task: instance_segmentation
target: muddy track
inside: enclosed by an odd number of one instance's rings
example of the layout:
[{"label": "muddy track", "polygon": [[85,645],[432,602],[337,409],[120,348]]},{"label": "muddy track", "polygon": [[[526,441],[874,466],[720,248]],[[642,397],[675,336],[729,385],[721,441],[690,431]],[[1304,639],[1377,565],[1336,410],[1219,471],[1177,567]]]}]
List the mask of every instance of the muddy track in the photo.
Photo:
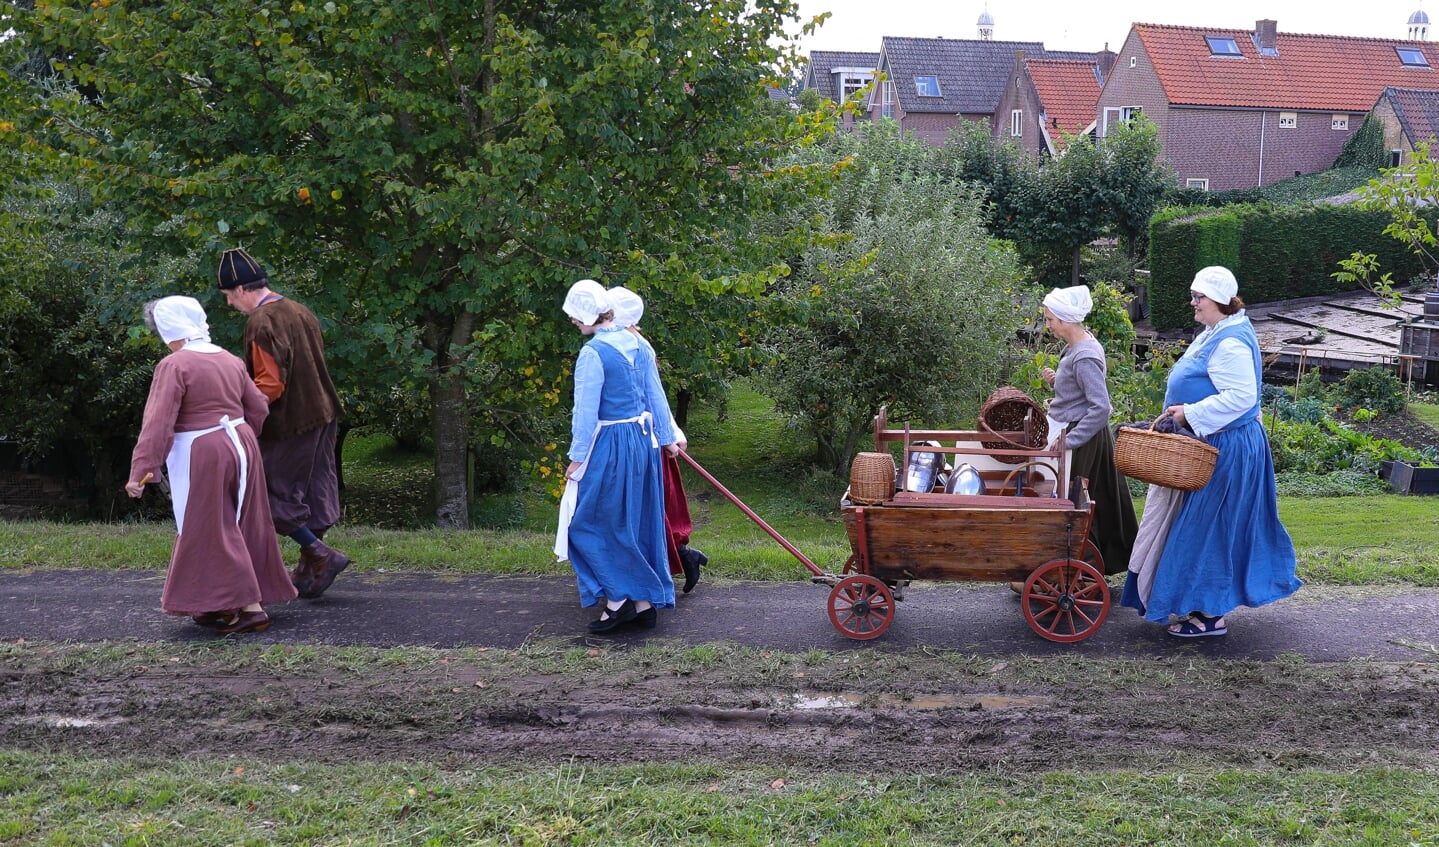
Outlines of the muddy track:
[{"label": "muddy track", "polygon": [[0,665],[0,734],[9,748],[63,751],[86,756],[225,756],[241,749],[320,761],[416,760],[440,763],[577,760],[608,764],[687,759],[744,765],[882,772],[1036,771],[1184,765],[1342,768],[1387,763],[1436,770],[1439,761],[1439,667],[1431,663],[1363,663],[1319,670],[1250,663],[1240,671],[1160,665],[1147,680],[1116,674],[1110,664],[1068,665],[1053,685],[1034,675],[947,673],[942,663],[908,656],[899,671],[808,670],[763,674],[752,686],[737,679],[735,670],[677,675],[673,670],[630,668],[604,673],[506,675],[495,667],[450,663],[439,674],[432,669],[335,670],[299,675],[194,664],[109,672],[88,665],[79,670],[57,668],[42,657],[12,653]]}]

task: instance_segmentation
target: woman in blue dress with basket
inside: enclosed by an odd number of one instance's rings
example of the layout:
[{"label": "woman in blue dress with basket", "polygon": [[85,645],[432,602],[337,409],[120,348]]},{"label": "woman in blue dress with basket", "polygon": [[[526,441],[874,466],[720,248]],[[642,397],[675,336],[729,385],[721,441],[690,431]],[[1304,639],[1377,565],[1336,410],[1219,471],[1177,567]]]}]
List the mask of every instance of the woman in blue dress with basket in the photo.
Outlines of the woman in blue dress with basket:
[{"label": "woman in blue dress with basket", "polygon": [[1167,632],[1177,637],[1223,636],[1229,630],[1224,616],[1239,606],[1260,607],[1293,594],[1302,585],[1296,576],[1296,550],[1278,515],[1274,465],[1261,416],[1262,365],[1258,341],[1237,292],[1237,281],[1229,269],[1213,265],[1198,271],[1190,287],[1195,317],[1205,327],[1169,372],[1164,413],[1180,431],[1186,429],[1219,451],[1209,480],[1192,492],[1151,484],[1120,603],[1137,610],[1148,620],[1168,625]]}]

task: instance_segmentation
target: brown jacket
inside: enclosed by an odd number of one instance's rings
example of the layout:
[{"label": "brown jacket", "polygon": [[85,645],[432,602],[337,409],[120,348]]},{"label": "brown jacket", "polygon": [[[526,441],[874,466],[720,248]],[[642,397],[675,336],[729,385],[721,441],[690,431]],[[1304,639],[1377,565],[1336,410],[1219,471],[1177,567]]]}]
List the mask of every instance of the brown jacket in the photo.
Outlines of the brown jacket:
[{"label": "brown jacket", "polygon": [[262,441],[286,438],[316,429],[337,419],[341,405],[325,364],[323,342],[318,320],[306,307],[287,297],[262,304],[249,314],[243,337],[246,364],[253,377],[256,372],[253,350],[256,345],[269,355],[279,367],[284,392],[271,402],[269,416],[261,433]]}]

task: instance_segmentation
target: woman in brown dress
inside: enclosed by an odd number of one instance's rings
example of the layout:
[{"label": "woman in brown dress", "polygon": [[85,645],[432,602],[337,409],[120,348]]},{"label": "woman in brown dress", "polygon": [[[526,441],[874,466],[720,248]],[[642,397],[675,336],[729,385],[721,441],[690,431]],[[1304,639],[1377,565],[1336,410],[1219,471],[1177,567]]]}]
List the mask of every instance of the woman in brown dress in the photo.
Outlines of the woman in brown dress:
[{"label": "woman in brown dress", "polygon": [[168,471],[177,535],[160,603],[166,614],[191,616],[198,623],[223,634],[265,630],[270,619],[260,604],[290,600],[298,596],[287,572],[273,529],[257,437],[269,407],[240,359],[210,342],[206,315],[196,299],[173,295],[146,305],[146,318],[171,351],[156,367],[144,413],[141,433],[134,449],[127,494],[138,498],[149,481],[159,479],[162,461]]}]

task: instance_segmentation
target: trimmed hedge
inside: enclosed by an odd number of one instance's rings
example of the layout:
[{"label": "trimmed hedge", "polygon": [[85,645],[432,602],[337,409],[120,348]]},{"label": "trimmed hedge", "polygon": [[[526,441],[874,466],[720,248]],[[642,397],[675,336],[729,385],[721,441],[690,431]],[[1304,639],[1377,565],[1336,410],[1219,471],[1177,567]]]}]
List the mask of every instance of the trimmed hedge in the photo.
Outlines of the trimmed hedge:
[{"label": "trimmed hedge", "polygon": [[1149,301],[1151,323],[1156,330],[1184,329],[1194,324],[1187,290],[1196,270],[1209,265],[1223,265],[1233,270],[1240,283],[1240,296],[1249,304],[1328,294],[1359,287],[1358,283],[1343,286],[1329,275],[1339,270],[1338,262],[1355,252],[1376,254],[1382,272],[1388,272],[1399,285],[1423,273],[1421,262],[1402,242],[1382,233],[1391,220],[1387,212],[1363,210],[1353,205],[1274,206],[1265,204],[1245,204],[1221,208],[1193,207],[1162,210],[1151,219],[1149,233]]}]

